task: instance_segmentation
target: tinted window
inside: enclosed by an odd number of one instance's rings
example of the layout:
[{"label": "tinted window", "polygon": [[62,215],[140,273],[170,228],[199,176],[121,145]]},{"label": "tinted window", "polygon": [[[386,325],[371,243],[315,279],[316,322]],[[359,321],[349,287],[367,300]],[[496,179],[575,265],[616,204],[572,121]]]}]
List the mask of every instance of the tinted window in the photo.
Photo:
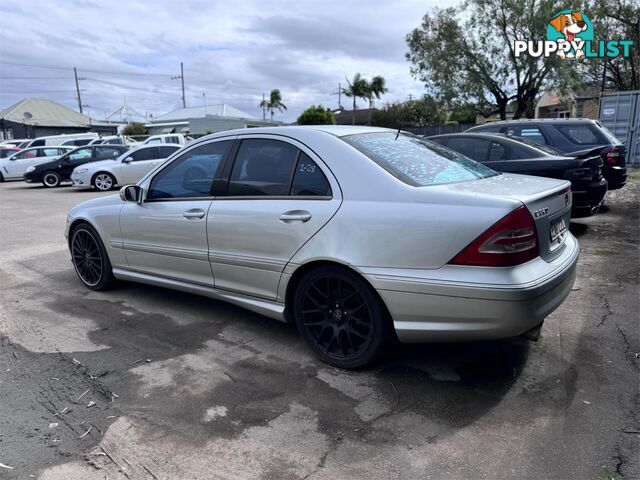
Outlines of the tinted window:
[{"label": "tinted window", "polygon": [[328,181],[324,174],[313,160],[302,151],[298,159],[291,189],[291,195],[306,196],[331,196],[331,189]]},{"label": "tinted window", "polygon": [[116,147],[98,146],[96,148],[96,156],[98,160],[114,159],[120,156],[123,152],[123,150]]},{"label": "tinted window", "polygon": [[555,125],[555,128],[563,134],[568,139],[573,143],[578,145],[585,144],[597,144],[608,143],[608,140],[600,133],[595,125],[589,124],[574,125],[568,124],[570,125]]},{"label": "tinted window", "polygon": [[278,140],[262,139],[243,140],[238,151],[229,182],[228,195],[233,196],[239,195],[246,196],[277,196],[288,195],[291,176],[298,149],[292,145]]},{"label": "tinted window", "polygon": [[39,150],[39,156],[54,156],[59,155],[59,150],[56,148],[44,148]]},{"label": "tinted window", "polygon": [[158,158],[157,147],[151,147],[149,148],[145,148],[132,152],[129,156],[133,158],[133,162],[149,160]]},{"label": "tinted window", "polygon": [[180,138],[176,136],[165,137],[165,143],[170,143],[179,144],[180,142]]},{"label": "tinted window", "polygon": [[489,157],[489,161],[495,161],[504,160],[505,156],[506,150],[504,146],[496,142],[491,142],[491,145]]},{"label": "tinted window", "polygon": [[202,145],[186,152],[173,161],[153,178],[147,198],[152,199],[183,198],[207,196],[211,194],[212,186],[216,173],[221,161],[232,142],[227,140]]},{"label": "tinted window", "polygon": [[179,148],[175,147],[167,146],[161,146],[163,147],[159,147],[159,157],[157,158],[166,158],[176,152]]},{"label": "tinted window", "polygon": [[89,144],[93,139],[92,138],[88,138],[86,139],[81,139],[75,140],[75,145],[77,146],[81,146]]},{"label": "tinted window", "polygon": [[480,128],[478,129],[474,129],[474,132],[491,133],[498,133],[500,130],[501,126],[499,125],[492,125],[494,126],[489,126]]},{"label": "tinted window", "polygon": [[2,149],[4,150],[0,150],[0,158],[6,158],[10,156],[15,153],[16,153],[16,150]]},{"label": "tinted window", "polygon": [[421,139],[413,135],[403,134],[398,136],[394,133],[372,133],[345,136],[341,138],[400,180],[414,186],[422,186],[464,181],[488,177],[498,174],[491,169],[441,145]]},{"label": "tinted window", "polygon": [[525,126],[519,125],[517,126],[508,126],[506,130],[507,135],[511,135],[518,136],[531,140],[537,143],[543,144],[547,143],[540,129],[536,126],[527,125]]},{"label": "tinted window", "polygon": [[32,147],[43,146],[45,145],[45,140],[43,139],[39,139],[33,141],[30,146]]},{"label": "tinted window", "polygon": [[71,153],[70,154],[68,158],[72,160],[86,159],[91,157],[92,155],[92,147],[86,147],[88,148],[83,148],[76,150]]},{"label": "tinted window", "polygon": [[446,146],[478,162],[487,160],[490,143],[488,140],[484,140],[464,137],[455,137],[450,139]]}]

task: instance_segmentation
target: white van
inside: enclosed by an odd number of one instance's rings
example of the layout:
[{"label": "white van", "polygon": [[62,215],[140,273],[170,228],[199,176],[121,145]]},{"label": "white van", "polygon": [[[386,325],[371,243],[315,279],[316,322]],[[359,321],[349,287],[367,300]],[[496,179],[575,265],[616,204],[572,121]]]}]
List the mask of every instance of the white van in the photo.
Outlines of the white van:
[{"label": "white van", "polygon": [[100,138],[98,134],[94,132],[89,133],[67,134],[63,135],[47,136],[39,137],[32,140],[25,148],[43,146],[56,146],[60,145],[65,146],[80,146],[85,145],[97,138]]}]

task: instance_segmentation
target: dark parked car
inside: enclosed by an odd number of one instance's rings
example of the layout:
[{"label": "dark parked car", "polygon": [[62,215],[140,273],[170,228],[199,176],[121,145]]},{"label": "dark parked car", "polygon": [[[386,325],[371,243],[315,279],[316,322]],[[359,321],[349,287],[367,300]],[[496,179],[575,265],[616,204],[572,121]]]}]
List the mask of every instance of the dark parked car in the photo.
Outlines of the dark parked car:
[{"label": "dark parked car", "polygon": [[526,138],[535,142],[549,146],[561,152],[566,156],[583,156],[592,152],[598,153],[604,162],[603,173],[609,184],[609,190],[618,189],[625,185],[627,177],[626,163],[625,158],[627,151],[626,146],[598,121],[587,119],[536,119],[534,120],[516,120],[495,122],[470,128],[464,133],[499,133]]},{"label": "dark parked car", "polygon": [[25,181],[31,183],[42,183],[49,188],[58,187],[64,181],[70,180],[71,174],[74,168],[80,165],[91,162],[118,158],[121,154],[128,150],[129,147],[124,145],[99,145],[95,146],[86,146],[77,148],[58,158],[52,161],[31,167],[27,168],[24,177]]},{"label": "dark parked car", "polygon": [[442,144],[470,158],[486,165],[497,171],[570,180],[572,185],[573,205],[573,215],[578,216],[593,213],[600,207],[607,190],[607,181],[603,177],[601,168],[603,163],[598,154],[580,159],[564,156],[556,150],[520,137],[511,137],[501,134],[469,133],[430,136],[429,140]]}]

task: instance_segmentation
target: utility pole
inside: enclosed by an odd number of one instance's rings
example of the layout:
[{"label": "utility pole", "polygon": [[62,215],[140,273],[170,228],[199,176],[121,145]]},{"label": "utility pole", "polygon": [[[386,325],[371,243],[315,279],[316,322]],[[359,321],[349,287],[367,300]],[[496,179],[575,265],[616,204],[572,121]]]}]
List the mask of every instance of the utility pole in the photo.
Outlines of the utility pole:
[{"label": "utility pole", "polygon": [[206,99],[206,93],[204,92],[202,93],[203,97],[204,109],[204,114],[206,118],[206,106],[207,108]]},{"label": "utility pole", "polygon": [[183,108],[186,108],[185,91],[184,81],[184,77],[183,62],[181,62],[180,65],[181,73],[180,75],[182,87],[182,96]]},{"label": "utility pole", "polygon": [[332,92],[331,95],[338,95],[338,109],[342,109],[341,101],[341,97],[342,91],[341,84],[339,81],[337,92]]},{"label": "utility pole", "polygon": [[262,103],[263,117],[263,121],[266,120],[266,102],[265,95],[263,92],[262,99]]},{"label": "utility pole", "polygon": [[80,91],[78,78],[77,71],[76,67],[74,67],[74,73],[76,89],[79,111],[82,115],[83,112],[83,108]]},{"label": "utility pole", "polygon": [[180,75],[176,76],[172,76],[171,79],[181,79],[182,97],[183,108],[186,108],[185,91],[184,81],[184,77],[183,62],[181,62],[180,65],[180,71],[181,71]]}]

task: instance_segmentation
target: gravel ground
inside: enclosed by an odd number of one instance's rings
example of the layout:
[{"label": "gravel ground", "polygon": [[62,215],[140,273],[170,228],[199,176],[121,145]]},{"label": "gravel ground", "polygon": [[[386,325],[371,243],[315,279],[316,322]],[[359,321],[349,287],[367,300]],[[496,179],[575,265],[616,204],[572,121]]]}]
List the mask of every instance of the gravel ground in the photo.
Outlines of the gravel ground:
[{"label": "gravel ground", "polygon": [[582,248],[575,288],[565,303],[547,319],[537,344],[520,339],[464,344],[400,346],[368,371],[350,372],[330,368],[314,359],[291,327],[221,302],[146,286],[127,284],[107,293],[91,292],[81,286],[72,269],[62,233],[67,209],[81,200],[104,194],[61,188],[52,191],[15,182],[0,185],[0,477],[53,479],[296,478],[573,479],[640,478],[638,405],[639,341],[639,230],[640,172],[635,171],[625,189],[608,193],[606,211],[571,223]]}]

